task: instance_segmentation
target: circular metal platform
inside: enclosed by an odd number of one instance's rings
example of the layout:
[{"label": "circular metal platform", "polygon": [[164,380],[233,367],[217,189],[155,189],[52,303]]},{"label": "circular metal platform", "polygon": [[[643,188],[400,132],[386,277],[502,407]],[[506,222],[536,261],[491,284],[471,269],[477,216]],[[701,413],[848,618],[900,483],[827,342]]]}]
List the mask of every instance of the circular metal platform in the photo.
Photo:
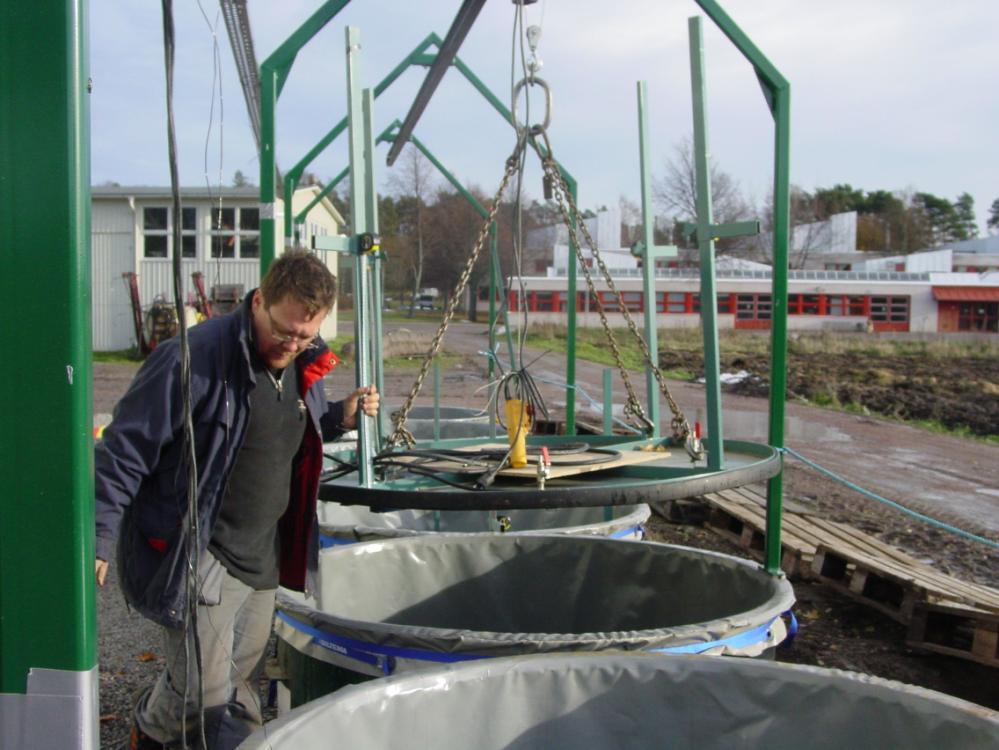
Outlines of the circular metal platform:
[{"label": "circular metal platform", "polygon": [[[710,471],[705,460],[693,463],[681,446],[672,446],[670,439],[640,440],[610,436],[538,436],[528,439],[529,446],[546,446],[552,449],[585,441],[598,452],[618,451],[625,460],[608,464],[596,464],[585,472],[546,479],[543,490],[531,473],[537,470],[533,465],[519,477],[502,471],[490,486],[483,489],[461,489],[398,466],[369,486],[359,486],[357,472],[352,472],[320,485],[319,498],[347,505],[362,505],[377,509],[480,510],[572,507],[595,507],[652,502],[695,496],[766,480],[780,472],[781,460],[778,451],[768,445],[742,441],[724,441],[724,464],[722,470]],[[418,446],[474,450],[477,446],[496,445],[495,441],[478,439],[442,441]],[[468,469],[457,465],[450,472],[444,463],[434,467],[442,478],[463,484],[469,482]],[[352,453],[342,457],[346,461],[355,460]],[[578,464],[577,453],[570,456]]]}]

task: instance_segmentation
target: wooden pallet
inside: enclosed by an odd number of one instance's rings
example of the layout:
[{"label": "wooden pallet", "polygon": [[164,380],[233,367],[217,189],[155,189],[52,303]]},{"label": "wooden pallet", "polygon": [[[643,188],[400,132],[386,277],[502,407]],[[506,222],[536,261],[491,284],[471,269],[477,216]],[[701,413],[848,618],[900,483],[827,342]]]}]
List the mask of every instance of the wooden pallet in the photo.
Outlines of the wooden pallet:
[{"label": "wooden pallet", "polygon": [[[999,612],[999,591],[955,578],[942,573],[893,546],[850,526],[805,513],[783,512],[782,517],[782,568],[790,575],[818,578],[857,598],[881,604],[881,609],[908,622],[913,604],[918,601],[945,602]],[[712,508],[707,525],[755,556],[761,557],[764,547],[766,521],[765,498],[746,487],[703,496]],[[913,589],[914,593],[906,603],[903,589]]]},{"label": "wooden pallet", "polygon": [[999,667],[999,613],[947,604],[934,604],[922,602],[915,605],[907,636],[907,646],[974,661],[990,667]]},{"label": "wooden pallet", "polygon": [[912,620],[916,605],[920,603],[939,603],[953,606],[999,612],[999,591],[967,582],[941,573],[929,566],[914,560],[888,545],[878,542],[896,553],[891,555],[868,549],[819,546],[812,563],[813,572],[822,581],[906,624]]}]

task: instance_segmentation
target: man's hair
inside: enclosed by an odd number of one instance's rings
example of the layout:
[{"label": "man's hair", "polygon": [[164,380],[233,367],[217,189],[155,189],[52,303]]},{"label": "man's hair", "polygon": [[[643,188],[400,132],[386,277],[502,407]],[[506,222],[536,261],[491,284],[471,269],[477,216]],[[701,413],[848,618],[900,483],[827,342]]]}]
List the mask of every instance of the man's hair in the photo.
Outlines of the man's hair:
[{"label": "man's hair", "polygon": [[265,306],[279,303],[288,296],[303,304],[310,315],[316,314],[320,309],[332,309],[336,295],[336,278],[317,256],[305,250],[289,249],[271,264],[260,286]]}]

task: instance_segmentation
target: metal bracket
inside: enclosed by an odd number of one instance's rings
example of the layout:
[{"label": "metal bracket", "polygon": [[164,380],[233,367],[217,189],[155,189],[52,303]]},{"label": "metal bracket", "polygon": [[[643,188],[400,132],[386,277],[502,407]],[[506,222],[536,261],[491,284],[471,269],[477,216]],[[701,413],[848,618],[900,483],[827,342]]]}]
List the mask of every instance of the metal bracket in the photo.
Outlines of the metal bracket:
[{"label": "metal bracket", "polygon": [[[714,240],[739,236],[748,236],[760,234],[760,220],[752,220],[718,225],[712,224],[706,226],[706,231],[709,239]],[[699,224],[691,222],[680,222],[681,231],[684,237],[691,237],[699,232]]]},{"label": "metal bracket", "polygon": [[375,253],[380,251],[381,236],[368,233],[363,233],[347,237],[341,236],[312,236],[311,241],[311,249],[316,250],[322,250],[338,252],[353,255]]}]

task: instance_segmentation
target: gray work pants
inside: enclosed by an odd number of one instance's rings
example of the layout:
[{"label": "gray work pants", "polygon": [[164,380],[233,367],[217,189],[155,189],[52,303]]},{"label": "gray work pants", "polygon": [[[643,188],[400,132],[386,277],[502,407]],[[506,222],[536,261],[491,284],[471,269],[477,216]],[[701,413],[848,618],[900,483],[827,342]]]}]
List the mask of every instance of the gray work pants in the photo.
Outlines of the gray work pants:
[{"label": "gray work pants", "polygon": [[[276,589],[257,591],[233,577],[214,556],[206,552],[199,563],[200,593],[197,610],[197,630],[200,640],[205,709],[218,716],[220,712],[241,719],[252,730],[263,725],[256,673],[267,644],[271,628]],[[192,631],[164,628],[166,666],[155,685],[139,700],[135,712],[136,723],[148,736],[164,744],[180,743],[185,726],[191,745],[198,746],[192,739],[198,736],[198,672]],[[185,685],[189,685],[186,708],[184,699]]]}]

